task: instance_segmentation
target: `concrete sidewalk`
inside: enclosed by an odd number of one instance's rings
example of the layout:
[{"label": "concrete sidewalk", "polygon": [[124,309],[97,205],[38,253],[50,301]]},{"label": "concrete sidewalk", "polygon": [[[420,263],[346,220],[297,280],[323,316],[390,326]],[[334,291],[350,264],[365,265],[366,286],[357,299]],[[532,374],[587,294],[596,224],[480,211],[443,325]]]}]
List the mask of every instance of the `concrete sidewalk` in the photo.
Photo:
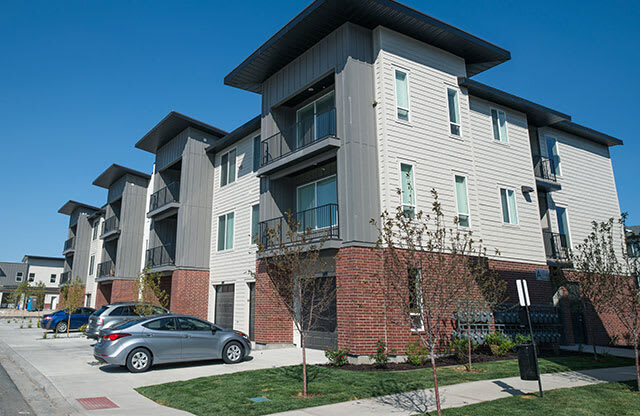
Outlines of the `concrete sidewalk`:
[{"label": "concrete sidewalk", "polygon": [[[275,414],[281,416],[317,416],[321,415],[344,416],[364,415],[375,416],[401,415],[405,416],[428,412],[436,410],[433,389],[422,390],[392,395],[315,407]],[[476,403],[490,401],[515,395],[537,393],[538,389],[537,381],[522,381],[518,376],[509,378],[471,382],[441,387],[440,392],[441,402],[443,408],[459,407]],[[568,372],[542,375],[543,390],[548,390],[562,388],[577,387],[607,382],[625,381],[635,379],[635,367],[626,367]]]},{"label": "concrete sidewalk", "polygon": [[[604,346],[596,346],[596,350],[598,354],[607,354],[618,357],[629,358],[635,358],[634,354],[634,350],[630,348],[624,348]],[[581,350],[585,353],[593,353],[593,346],[589,344],[582,344],[582,346],[579,345],[563,346],[560,347],[561,350],[572,351],[576,352]]]}]

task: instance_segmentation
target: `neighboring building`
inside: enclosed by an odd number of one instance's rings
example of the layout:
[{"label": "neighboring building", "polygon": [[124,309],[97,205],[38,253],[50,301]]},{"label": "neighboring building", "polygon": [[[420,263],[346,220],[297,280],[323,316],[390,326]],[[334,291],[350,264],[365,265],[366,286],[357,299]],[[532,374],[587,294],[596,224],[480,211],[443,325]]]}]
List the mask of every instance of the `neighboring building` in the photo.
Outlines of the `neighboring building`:
[{"label": "neighboring building", "polygon": [[640,226],[627,226],[625,231],[626,235],[626,240],[629,257],[640,257]]},{"label": "neighboring building", "polygon": [[28,266],[26,263],[12,262],[0,262],[0,307],[5,308],[9,306],[9,302],[8,297],[20,283],[26,280],[27,276]]},{"label": "neighboring building", "polygon": [[93,206],[70,200],[61,207],[57,212],[69,216],[69,223],[66,242],[65,240],[62,253],[65,258],[64,270],[60,279],[60,284],[64,284],[69,281],[78,278],[83,283],[87,283],[87,273],[90,257],[90,243],[92,236],[92,227],[89,221],[91,216],[100,211],[100,208]]},{"label": "neighboring building", "polygon": [[[103,209],[104,220],[101,225],[98,238],[103,241],[100,260],[96,268],[95,280],[97,284],[95,295],[95,305],[99,306],[120,301],[130,301],[134,299],[134,290],[133,281],[138,277],[141,270],[141,261],[144,242],[144,229],[146,208],[148,203],[148,187],[151,175],[118,165],[113,164],[94,180],[93,184],[108,190],[107,197],[107,203]],[[89,253],[90,246],[87,241],[87,253]],[[87,262],[85,271],[89,271]]]},{"label": "neighboring building", "polygon": [[88,220],[91,227],[91,236],[89,246],[89,260],[86,273],[87,277],[85,289],[85,306],[95,308],[96,304],[97,287],[97,283],[96,279],[97,275],[97,269],[102,260],[103,240],[99,238],[104,223],[105,207],[89,216]]},{"label": "neighboring building", "polygon": [[46,287],[45,291],[44,306],[45,309],[55,308],[58,300],[60,291],[59,289],[61,277],[64,269],[65,262],[65,258],[30,255],[25,255],[20,263],[0,262],[0,307],[7,307],[8,303],[3,294],[10,293],[23,281],[27,281],[33,286],[39,283],[44,283]]}]

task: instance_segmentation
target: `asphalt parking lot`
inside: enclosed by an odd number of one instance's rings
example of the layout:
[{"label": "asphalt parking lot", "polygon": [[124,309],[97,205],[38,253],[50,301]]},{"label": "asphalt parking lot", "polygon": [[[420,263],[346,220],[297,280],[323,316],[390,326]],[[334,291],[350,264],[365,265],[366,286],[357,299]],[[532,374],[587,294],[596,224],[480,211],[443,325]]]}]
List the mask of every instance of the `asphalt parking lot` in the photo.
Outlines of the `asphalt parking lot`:
[{"label": "asphalt parking lot", "polygon": [[[0,322],[0,361],[37,414],[98,414],[121,415],[185,415],[189,413],[158,405],[135,392],[134,388],[149,385],[219,374],[291,365],[300,363],[301,351],[296,348],[252,351],[250,359],[235,365],[228,365],[220,361],[175,364],[153,367],[148,373],[132,374],[122,367],[99,364],[92,355],[92,341],[72,332],[72,339],[61,335],[55,340],[49,332],[47,339],[42,339],[43,330],[36,328],[20,328],[17,322],[9,324],[3,318]],[[105,410],[86,410],[77,399],[105,397],[119,407]],[[322,351],[308,350],[309,363],[327,362]],[[41,393],[33,395],[33,390]]]}]

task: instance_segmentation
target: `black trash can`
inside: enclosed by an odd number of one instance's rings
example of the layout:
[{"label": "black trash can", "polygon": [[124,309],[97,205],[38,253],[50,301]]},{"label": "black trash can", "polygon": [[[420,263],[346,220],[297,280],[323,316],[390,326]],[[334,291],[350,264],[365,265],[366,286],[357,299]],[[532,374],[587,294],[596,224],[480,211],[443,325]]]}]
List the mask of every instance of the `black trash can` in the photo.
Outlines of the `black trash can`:
[{"label": "black trash can", "polygon": [[535,347],[533,343],[529,343],[525,344],[520,344],[517,346],[518,350],[518,361],[520,373],[521,380],[538,380],[537,370],[537,366],[534,349]]}]

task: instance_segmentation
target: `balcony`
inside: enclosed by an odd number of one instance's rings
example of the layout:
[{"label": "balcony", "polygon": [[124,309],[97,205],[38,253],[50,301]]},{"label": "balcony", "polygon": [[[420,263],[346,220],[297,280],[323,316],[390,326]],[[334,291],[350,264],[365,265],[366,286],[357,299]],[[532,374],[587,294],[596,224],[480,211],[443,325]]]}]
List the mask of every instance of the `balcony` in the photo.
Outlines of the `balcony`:
[{"label": "balcony", "polygon": [[115,265],[113,261],[108,261],[100,263],[99,263],[97,267],[97,275],[96,273],[97,278],[112,277],[116,276],[115,275]]},{"label": "balcony", "polygon": [[543,238],[547,260],[558,262],[569,262],[570,258],[570,250],[567,235],[543,230]]},{"label": "balcony", "polygon": [[71,238],[65,241],[62,254],[65,255],[70,253],[74,251],[75,249],[75,237],[71,237]]},{"label": "balcony", "polygon": [[547,191],[561,190],[561,186],[557,181],[556,171],[553,160],[549,158],[540,156],[534,156],[533,160],[534,164],[534,171],[537,186]]},{"label": "balcony", "polygon": [[172,215],[179,207],[179,200],[180,182],[173,182],[161,189],[151,195],[149,209],[147,216],[148,218],[157,217],[161,215],[165,216]]},{"label": "balcony", "polygon": [[261,166],[257,173],[260,176],[265,175],[290,166],[329,150],[340,148],[341,141],[336,136],[336,111],[334,107],[322,113],[315,114],[300,121],[263,140],[261,144]]},{"label": "balcony", "polygon": [[146,267],[154,269],[155,268],[166,267],[168,268],[175,265],[175,244],[167,244],[148,249],[146,252]]},{"label": "balcony", "polygon": [[61,273],[60,278],[60,285],[63,285],[69,282],[70,280],[71,275],[71,271],[69,271]]},{"label": "balcony", "polygon": [[115,237],[120,233],[119,220],[117,216],[112,216],[105,220],[102,226],[102,232],[100,238],[106,240],[111,239]]},{"label": "balcony", "polygon": [[[303,236],[302,232],[309,231],[305,237],[305,243],[316,243],[323,242],[323,248],[329,248],[325,243],[330,240],[339,240],[340,236],[339,232],[338,209],[338,204],[329,204],[291,214],[297,224],[289,224],[288,216],[271,219],[259,223],[259,234],[260,242],[268,249],[274,249],[281,245],[300,244]],[[296,225],[298,229],[291,233],[290,225]]]}]

